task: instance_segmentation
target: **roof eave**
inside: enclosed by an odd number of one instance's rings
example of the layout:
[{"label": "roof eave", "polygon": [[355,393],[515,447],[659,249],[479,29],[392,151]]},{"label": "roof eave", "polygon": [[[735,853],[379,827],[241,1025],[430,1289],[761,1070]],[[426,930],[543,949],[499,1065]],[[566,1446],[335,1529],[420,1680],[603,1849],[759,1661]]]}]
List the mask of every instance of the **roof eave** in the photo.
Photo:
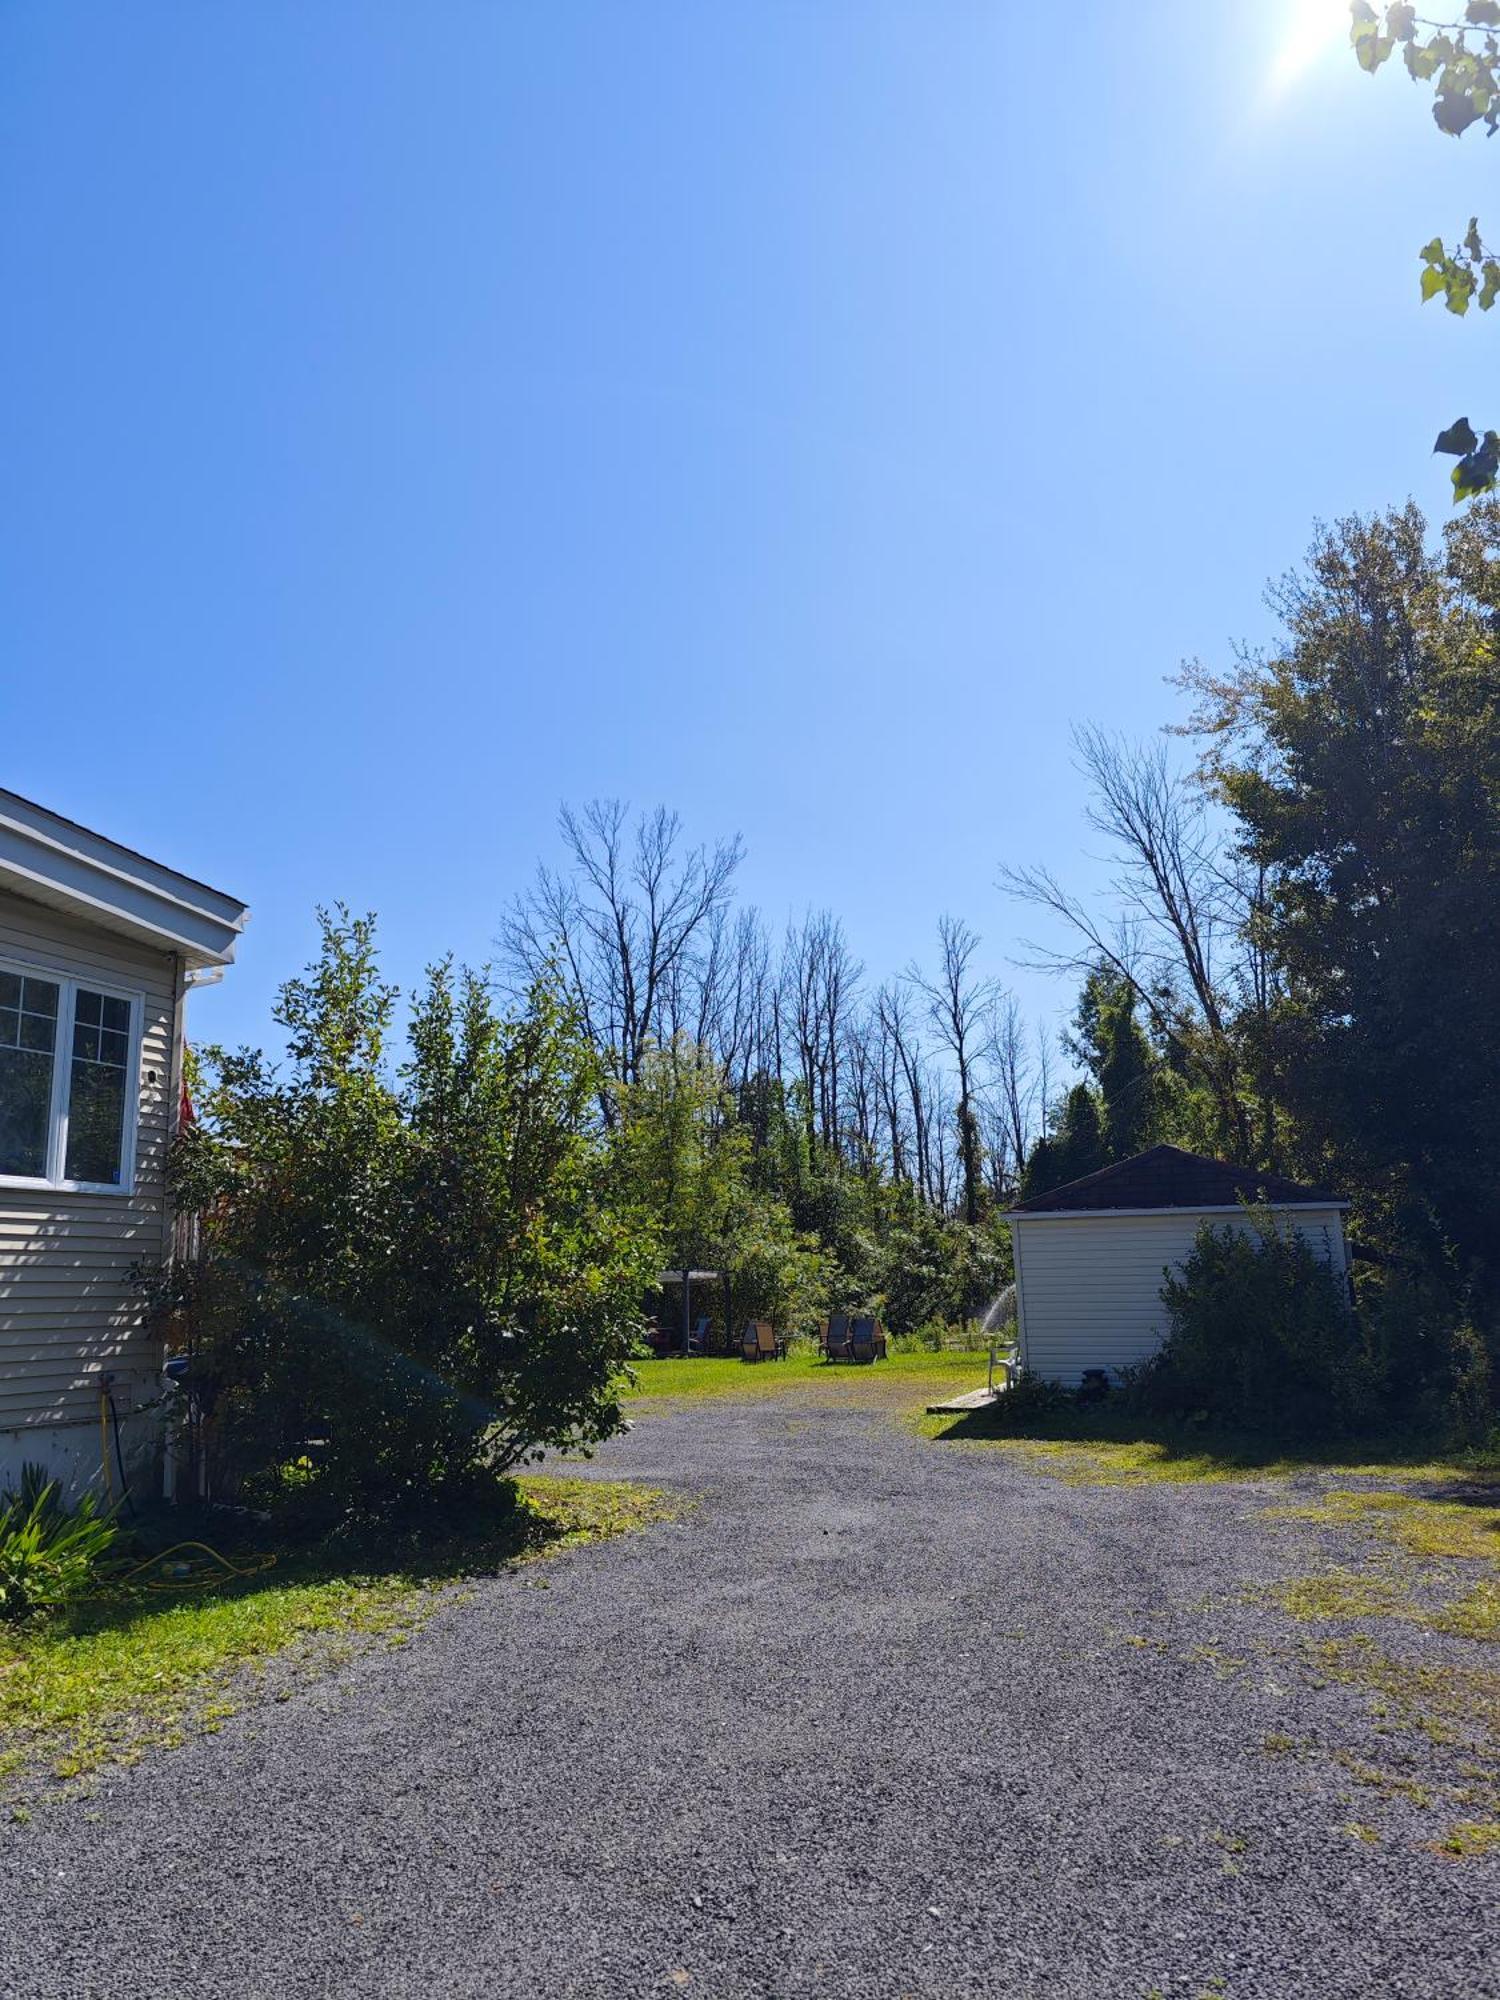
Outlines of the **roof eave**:
[{"label": "roof eave", "polygon": [[1293,1201],[1273,1198],[1225,1204],[1161,1204],[1129,1207],[1058,1209],[1018,1209],[1001,1212],[999,1219],[1006,1222],[1109,1217],[1185,1214],[1242,1214],[1246,1208],[1265,1207],[1275,1212],[1290,1211],[1346,1211],[1352,1206],[1348,1198],[1330,1198]]},{"label": "roof eave", "polygon": [[243,904],[68,822],[7,792],[0,792],[0,886],[78,919],[155,948],[180,954],[188,966],[228,966],[249,913]]}]

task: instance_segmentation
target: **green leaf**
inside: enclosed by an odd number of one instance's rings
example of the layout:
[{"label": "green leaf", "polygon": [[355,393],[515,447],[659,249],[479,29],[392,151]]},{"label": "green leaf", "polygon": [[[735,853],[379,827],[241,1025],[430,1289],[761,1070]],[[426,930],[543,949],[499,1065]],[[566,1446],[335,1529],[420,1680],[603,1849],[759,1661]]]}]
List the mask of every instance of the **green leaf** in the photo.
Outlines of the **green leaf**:
[{"label": "green leaf", "polygon": [[1452,473],[1455,505],[1467,498],[1492,490],[1500,473],[1500,435],[1493,430],[1486,433],[1483,443],[1461,460]]},{"label": "green leaf", "polygon": [[1477,217],[1472,217],[1464,240],[1464,247],[1471,258],[1477,261],[1483,255],[1483,244],[1480,236]]},{"label": "green leaf", "polygon": [[1475,283],[1472,273],[1460,266],[1450,264],[1446,273],[1446,304],[1449,311],[1459,316],[1466,315]]},{"label": "green leaf", "polygon": [[1415,80],[1424,81],[1430,79],[1437,71],[1441,58],[1430,45],[1422,45],[1414,41],[1407,41],[1404,51],[1404,60],[1409,73]]},{"label": "green leaf", "polygon": [[1477,300],[1481,310],[1489,311],[1500,294],[1500,263],[1493,259],[1487,259],[1482,267],[1484,281]]},{"label": "green leaf", "polygon": [[1355,49],[1360,66],[1368,73],[1374,73],[1392,52],[1394,41],[1390,36],[1381,36],[1373,31],[1363,32],[1357,28],[1355,32]]},{"label": "green leaf", "polygon": [[1409,43],[1414,39],[1416,28],[1416,8],[1407,0],[1398,0],[1398,4],[1387,7],[1386,22],[1388,32],[1396,39]]},{"label": "green leaf", "polygon": [[1445,289],[1446,281],[1444,267],[1429,267],[1423,270],[1421,277],[1421,295],[1424,302]]},{"label": "green leaf", "polygon": [[[1433,105],[1433,116],[1440,129],[1454,136],[1460,136],[1480,115],[1467,95],[1446,91],[1439,94]],[[1374,68],[1373,64],[1363,63],[1364,68]]]},{"label": "green leaf", "polygon": [[1447,254],[1443,240],[1439,237],[1434,237],[1419,253],[1423,262],[1429,265],[1442,266],[1447,260]]},{"label": "green leaf", "polygon": [[1466,455],[1478,448],[1479,440],[1467,417],[1463,417],[1439,434],[1433,448],[1434,452],[1452,455]]},{"label": "green leaf", "polygon": [[1469,0],[1465,10],[1465,19],[1472,24],[1491,27],[1500,26],[1500,4],[1495,0]]}]

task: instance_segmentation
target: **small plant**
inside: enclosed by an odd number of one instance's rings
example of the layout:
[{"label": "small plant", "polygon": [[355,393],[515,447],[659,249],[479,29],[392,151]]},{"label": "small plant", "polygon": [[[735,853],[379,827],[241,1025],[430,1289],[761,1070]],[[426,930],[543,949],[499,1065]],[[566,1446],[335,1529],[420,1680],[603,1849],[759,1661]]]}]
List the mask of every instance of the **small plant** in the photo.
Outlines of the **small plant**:
[{"label": "small plant", "polygon": [[70,1510],[63,1504],[57,1483],[47,1479],[44,1468],[29,1464],[23,1468],[19,1490],[0,1496],[0,1622],[19,1623],[39,1612],[61,1608],[79,1598],[93,1582],[119,1531],[112,1513],[100,1510],[93,1494],[87,1494]]},{"label": "small plant", "polygon": [[996,1427],[1021,1429],[1074,1410],[1077,1405],[1076,1392],[1025,1370],[1017,1373],[1009,1386],[986,1414]]}]

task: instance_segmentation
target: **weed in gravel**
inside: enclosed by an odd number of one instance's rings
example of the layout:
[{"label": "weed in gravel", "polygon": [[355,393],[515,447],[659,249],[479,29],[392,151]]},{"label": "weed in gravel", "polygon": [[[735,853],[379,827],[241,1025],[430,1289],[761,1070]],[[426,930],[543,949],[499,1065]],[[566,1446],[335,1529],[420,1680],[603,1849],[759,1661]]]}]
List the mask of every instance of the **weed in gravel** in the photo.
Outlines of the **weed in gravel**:
[{"label": "weed in gravel", "polygon": [[1485,1491],[1469,1499],[1437,1498],[1405,1490],[1362,1490],[1334,1489],[1309,1502],[1263,1509],[1264,1518],[1333,1526],[1364,1527],[1411,1556],[1428,1560],[1475,1560],[1500,1565],[1500,1500]]},{"label": "weed in gravel", "polygon": [[1483,1822],[1460,1822],[1453,1825],[1443,1840],[1433,1844],[1436,1852],[1457,1858],[1471,1858],[1500,1853],[1500,1821]]}]

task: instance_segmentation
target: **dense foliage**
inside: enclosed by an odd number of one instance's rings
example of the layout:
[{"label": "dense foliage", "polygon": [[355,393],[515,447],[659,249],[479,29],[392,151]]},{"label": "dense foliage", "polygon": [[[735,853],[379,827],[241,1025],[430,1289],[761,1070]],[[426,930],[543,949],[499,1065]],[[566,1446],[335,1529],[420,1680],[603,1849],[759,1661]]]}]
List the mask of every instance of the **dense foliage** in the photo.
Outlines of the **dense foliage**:
[{"label": "dense foliage", "polygon": [[1279,1228],[1269,1213],[1250,1213],[1247,1226],[1202,1224],[1192,1251],[1163,1287],[1169,1329],[1163,1348],[1142,1370],[1133,1392],[1146,1407],[1180,1416],[1205,1414],[1232,1426],[1277,1432],[1352,1430],[1370,1423],[1377,1410],[1376,1376],[1363,1333],[1343,1289],[1314,1245],[1293,1228]]},{"label": "dense foliage", "polygon": [[1275,998],[1245,1029],[1262,1088],[1283,1109],[1294,1158],[1361,1198],[1361,1224],[1492,1307],[1500,1290],[1500,1025],[1493,997],[1500,988],[1500,562],[1500,511],[1489,501],[1453,525],[1435,554],[1414,507],[1370,521],[1348,520],[1319,536],[1306,571],[1279,591],[1288,641],[1274,657],[1246,662],[1229,678],[1195,675],[1209,751],[1204,771],[1234,816],[1237,840],[1268,878],[1267,929],[1276,969]]},{"label": "dense foliage", "polygon": [[204,1255],[183,1272],[203,1383],[225,1451],[244,1468],[296,1465],[308,1504],[365,1513],[460,1496],[552,1444],[595,1441],[620,1424],[616,1387],[656,1248],[648,1221],[618,1197],[611,1150],[597,1128],[597,1058],[566,1004],[539,982],[516,1013],[500,1016],[483,981],[437,966],[412,1013],[405,1064],[391,1074],[388,1044],[397,996],[379,980],[371,923],[339,913],[323,919],[323,953],[307,977],[287,983],[276,1009],[289,1051],[284,1071],[256,1053],[207,1052],[200,1089],[202,1115],[178,1145],[176,1199],[203,1218]]}]

